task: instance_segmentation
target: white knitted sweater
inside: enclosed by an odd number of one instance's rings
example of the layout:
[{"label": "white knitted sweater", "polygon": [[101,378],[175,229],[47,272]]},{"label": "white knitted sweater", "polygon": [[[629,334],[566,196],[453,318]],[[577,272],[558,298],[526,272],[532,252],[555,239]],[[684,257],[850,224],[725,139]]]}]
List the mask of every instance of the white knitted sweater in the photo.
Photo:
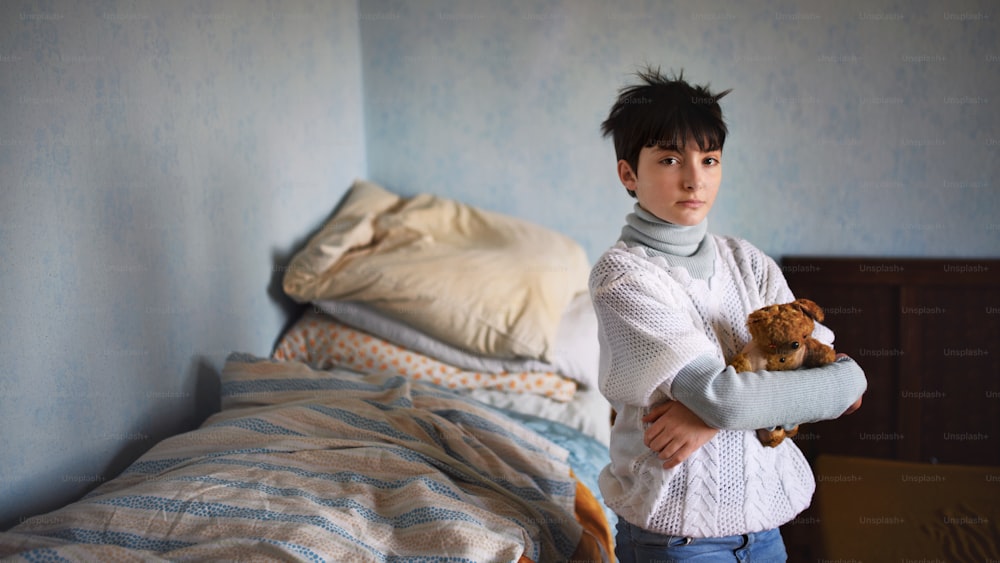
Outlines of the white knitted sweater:
[{"label": "white knitted sweater", "polygon": [[[670,267],[662,257],[649,257],[642,246],[628,247],[621,242],[604,254],[593,267],[589,285],[600,325],[600,388],[618,413],[611,437],[611,463],[602,472],[599,483],[606,504],[631,524],[662,534],[695,537],[718,537],[772,529],[790,520],[808,506],[815,487],[811,469],[799,449],[788,439],[776,448],[762,447],[753,430],[723,430],[676,468],[665,470],[655,454],[644,445],[642,417],[655,405],[671,397],[671,385],[678,372],[711,359],[721,368],[751,339],[746,327],[747,314],[764,305],[788,302],[794,299],[776,263],[742,239],[715,236],[716,256],[715,271],[708,281],[692,278],[684,268]],[[843,391],[845,408],[859,396],[857,388]],[[814,335],[830,344],[832,334],[823,326]],[[805,420],[772,420],[774,425]],[[833,418],[826,412],[809,419]]]}]

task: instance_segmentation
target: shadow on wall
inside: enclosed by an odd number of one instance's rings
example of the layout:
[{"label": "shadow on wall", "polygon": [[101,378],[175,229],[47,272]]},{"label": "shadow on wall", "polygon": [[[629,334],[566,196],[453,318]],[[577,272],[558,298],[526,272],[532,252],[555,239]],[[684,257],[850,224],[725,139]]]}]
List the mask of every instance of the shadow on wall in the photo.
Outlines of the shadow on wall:
[{"label": "shadow on wall", "polygon": [[187,428],[193,429],[199,426],[210,416],[220,411],[221,407],[221,375],[210,359],[203,356],[197,356],[193,360],[187,376],[194,379],[193,385],[195,396],[194,419],[184,425]]},{"label": "shadow on wall", "polygon": [[[221,383],[220,374],[208,358],[197,356],[192,360],[188,375],[188,380],[194,379],[193,385],[184,385],[184,388],[194,388],[194,408],[186,418],[174,422],[178,430],[169,434],[171,435],[192,430],[201,425],[205,419],[220,410]],[[117,452],[105,468],[103,475],[117,476],[126,467],[142,455],[161,439],[158,435],[153,439],[133,440],[127,441],[125,446]],[[145,431],[138,426],[132,435],[139,436]],[[149,421],[149,425],[157,426],[157,420]]]},{"label": "shadow on wall", "polygon": [[282,337],[302,315],[308,307],[308,304],[299,303],[288,296],[283,289],[283,279],[292,258],[307,244],[308,240],[320,229],[316,228],[310,235],[296,241],[289,250],[284,251],[272,248],[271,256],[272,262],[272,275],[267,289],[268,297],[281,309],[284,320],[282,327],[278,335],[272,343],[272,351],[276,346]]},{"label": "shadow on wall", "polygon": [[297,239],[285,250],[273,248],[271,253],[272,265],[272,275],[267,290],[268,296],[282,311],[285,321],[279,334],[271,345],[272,351],[283,336],[299,319],[310,305],[306,303],[300,303],[289,297],[283,290],[283,280],[292,260],[307,245],[309,241],[318,234],[326,223],[340,210],[351,190],[347,190],[332,212],[325,217],[306,234]]}]

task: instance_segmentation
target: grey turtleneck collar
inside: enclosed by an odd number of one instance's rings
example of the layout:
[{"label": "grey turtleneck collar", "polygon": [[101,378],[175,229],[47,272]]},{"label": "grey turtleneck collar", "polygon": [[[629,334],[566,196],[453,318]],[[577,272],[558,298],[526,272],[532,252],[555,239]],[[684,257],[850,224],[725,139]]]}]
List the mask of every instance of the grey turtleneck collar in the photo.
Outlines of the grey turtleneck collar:
[{"label": "grey turtleneck collar", "polygon": [[695,226],[681,226],[662,220],[635,203],[634,212],[626,216],[626,224],[622,230],[620,240],[629,245],[643,245],[651,255],[664,257],[669,265],[685,268],[692,277],[707,280],[714,272],[714,264],[715,250],[713,237],[707,235],[707,218]]}]

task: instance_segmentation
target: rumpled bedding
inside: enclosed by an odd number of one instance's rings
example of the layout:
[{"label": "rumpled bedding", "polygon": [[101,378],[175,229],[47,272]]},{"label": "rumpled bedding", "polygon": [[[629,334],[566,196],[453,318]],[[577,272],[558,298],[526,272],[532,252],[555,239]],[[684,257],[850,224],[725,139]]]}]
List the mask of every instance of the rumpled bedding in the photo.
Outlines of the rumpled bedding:
[{"label": "rumpled bedding", "polygon": [[56,511],[28,519],[0,537],[0,556],[23,560],[237,560],[388,561],[522,561],[607,560],[610,537],[600,506],[573,471],[595,478],[603,461],[577,457],[572,468],[568,451],[500,412],[433,385],[398,376],[356,373],[348,370],[318,371],[300,362],[278,362],[234,354],[223,369],[223,408],[199,429],[161,441],[117,478],[100,485],[83,499]]}]

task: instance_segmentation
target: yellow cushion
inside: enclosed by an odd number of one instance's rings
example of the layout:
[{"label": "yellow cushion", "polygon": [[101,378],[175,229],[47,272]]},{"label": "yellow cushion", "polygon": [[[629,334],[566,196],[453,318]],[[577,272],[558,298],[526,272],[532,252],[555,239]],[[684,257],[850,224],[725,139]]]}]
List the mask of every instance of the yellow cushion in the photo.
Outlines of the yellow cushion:
[{"label": "yellow cushion", "polygon": [[574,295],[587,289],[589,264],[584,250],[572,239],[536,224],[427,194],[404,199],[371,182],[356,181],[339,210],[292,260],[283,280],[285,292],[300,303],[333,299],[364,302],[378,310],[451,345],[486,356],[535,358],[549,360],[560,318]]}]

